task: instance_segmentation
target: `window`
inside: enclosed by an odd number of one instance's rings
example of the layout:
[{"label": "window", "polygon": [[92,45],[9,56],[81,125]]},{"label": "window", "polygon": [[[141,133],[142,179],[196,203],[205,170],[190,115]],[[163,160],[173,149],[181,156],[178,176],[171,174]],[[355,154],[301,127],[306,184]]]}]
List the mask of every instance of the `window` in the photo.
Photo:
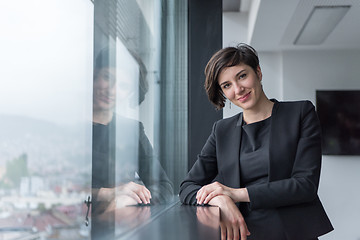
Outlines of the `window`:
[{"label": "window", "polygon": [[[163,211],[177,200],[178,187],[187,170],[187,5],[182,1],[140,0],[134,1],[44,0],[30,1],[0,2],[1,53],[0,57],[2,84],[0,91],[0,229],[0,239],[16,239],[24,236],[30,239],[98,239],[100,233],[103,239],[126,238],[137,227]],[[131,190],[141,186],[151,191],[151,216],[148,207],[136,208],[137,204],[131,196]],[[89,215],[90,225],[85,225],[85,217],[88,209],[84,202],[90,195],[92,204]],[[143,218],[135,220],[125,216],[137,214]]]},{"label": "window", "polygon": [[[95,9],[94,78],[93,122],[92,189],[92,237],[96,239],[126,237],[131,231],[165,209],[177,200],[178,185],[186,172],[187,101],[186,35],[186,5],[169,1],[148,0],[136,1],[98,1],[94,0]],[[139,203],[148,204],[146,197],[142,198],[143,191],[151,191],[151,216],[148,208],[135,208]],[[125,215],[132,215],[131,221],[125,217]]]}]

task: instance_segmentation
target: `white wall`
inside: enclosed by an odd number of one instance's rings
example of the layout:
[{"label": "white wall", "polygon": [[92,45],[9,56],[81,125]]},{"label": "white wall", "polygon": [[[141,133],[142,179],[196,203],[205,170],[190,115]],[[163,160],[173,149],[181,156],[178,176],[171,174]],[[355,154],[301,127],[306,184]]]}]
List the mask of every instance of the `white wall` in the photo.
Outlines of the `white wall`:
[{"label": "white wall", "polygon": [[234,46],[241,42],[247,42],[248,34],[248,14],[246,13],[232,12],[227,12],[223,13],[223,47]]},{"label": "white wall", "polygon": [[[340,89],[344,90],[353,89],[360,89],[360,51],[340,50],[332,51],[295,51],[283,53],[283,92],[284,100],[289,100],[310,99],[315,105],[315,90]],[[359,185],[360,181],[360,156],[323,156],[323,163],[319,194],[325,208],[334,226],[335,230],[331,233],[321,238],[321,240],[331,240],[335,239],[356,240],[360,240],[360,189]]]},{"label": "white wall", "polygon": [[283,52],[283,75],[284,79],[283,92],[284,99],[310,99],[315,105],[315,90],[339,89],[343,90],[360,89],[360,51],[344,50],[337,50],[327,51],[323,50],[315,51],[299,51]]},{"label": "white wall", "polygon": [[283,100],[283,71],[282,54],[277,52],[258,52],[261,69],[263,76],[262,81],[263,89],[268,98],[274,98],[278,100]]}]

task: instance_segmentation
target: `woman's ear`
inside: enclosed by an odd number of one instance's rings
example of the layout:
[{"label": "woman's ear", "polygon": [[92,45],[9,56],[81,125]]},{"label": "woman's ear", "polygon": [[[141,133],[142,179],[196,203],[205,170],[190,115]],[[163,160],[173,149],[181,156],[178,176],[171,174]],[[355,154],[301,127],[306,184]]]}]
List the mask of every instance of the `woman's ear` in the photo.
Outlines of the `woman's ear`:
[{"label": "woman's ear", "polygon": [[257,67],[257,73],[256,73],[261,83],[262,79],[262,72],[259,64]]}]

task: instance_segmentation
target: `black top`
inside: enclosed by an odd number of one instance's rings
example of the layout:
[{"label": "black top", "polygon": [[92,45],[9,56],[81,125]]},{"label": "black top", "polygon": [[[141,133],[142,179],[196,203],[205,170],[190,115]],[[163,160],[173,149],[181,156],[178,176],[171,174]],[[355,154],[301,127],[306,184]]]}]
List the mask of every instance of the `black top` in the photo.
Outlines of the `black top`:
[{"label": "black top", "polygon": [[[243,121],[240,154],[240,172],[242,187],[265,183],[268,182],[269,158],[269,139],[271,121],[271,117],[264,120],[250,124],[245,124],[245,121]],[[276,209],[264,209],[250,210],[249,204],[242,204],[240,209],[245,219],[245,221],[251,234],[248,239],[265,240],[286,240],[281,220]]]}]

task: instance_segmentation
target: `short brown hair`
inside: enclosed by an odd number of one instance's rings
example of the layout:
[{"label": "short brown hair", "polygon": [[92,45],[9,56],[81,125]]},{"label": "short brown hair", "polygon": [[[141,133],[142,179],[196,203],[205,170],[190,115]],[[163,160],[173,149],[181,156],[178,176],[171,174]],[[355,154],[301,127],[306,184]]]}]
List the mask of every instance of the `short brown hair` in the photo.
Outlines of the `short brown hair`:
[{"label": "short brown hair", "polygon": [[225,101],[226,99],[218,83],[218,78],[223,69],[241,64],[245,64],[249,66],[257,73],[257,68],[259,65],[259,60],[258,55],[255,49],[247,44],[242,43],[234,47],[228,47],[220,50],[215,53],[211,58],[207,64],[204,72],[206,77],[205,82],[205,89],[209,99],[211,103],[215,105],[218,110],[222,109],[225,105]]}]

